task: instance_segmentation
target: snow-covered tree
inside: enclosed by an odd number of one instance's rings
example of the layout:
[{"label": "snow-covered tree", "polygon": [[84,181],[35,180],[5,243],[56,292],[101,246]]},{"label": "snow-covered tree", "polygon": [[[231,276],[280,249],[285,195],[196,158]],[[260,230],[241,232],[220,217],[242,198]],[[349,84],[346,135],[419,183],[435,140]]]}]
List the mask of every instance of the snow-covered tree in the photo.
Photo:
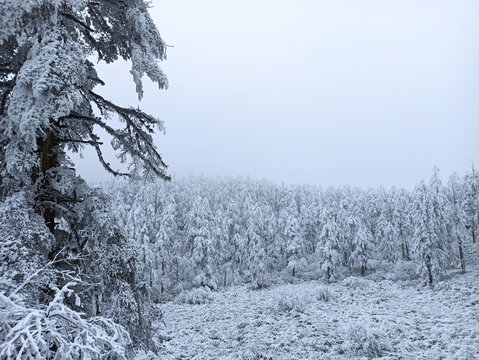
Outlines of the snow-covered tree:
[{"label": "snow-covered tree", "polygon": [[[148,13],[148,4],[145,0],[108,1],[48,0],[30,1],[4,0],[0,3],[0,128],[0,200],[13,199],[19,193],[26,199],[27,227],[38,221],[31,214],[31,209],[43,219],[43,230],[39,230],[39,235],[49,231],[52,240],[46,241],[42,254],[44,261],[53,259],[61,252],[81,255],[75,263],[57,262],[54,267],[81,273],[86,282],[77,283],[76,289],[82,298],[82,309],[87,316],[108,315],[117,321],[127,323],[136,342],[142,337],[148,341],[143,313],[144,293],[135,283],[135,270],[136,247],[129,244],[108,207],[108,200],[96,190],[92,189],[76,174],[67,151],[80,152],[87,146],[92,146],[106,170],[116,175],[154,175],[167,180],[166,167],[153,142],[152,134],[155,130],[163,131],[163,125],[159,120],[135,108],[120,106],[103,97],[96,88],[103,84],[95,69],[95,60],[111,63],[119,58],[132,62],[131,73],[140,99],[143,93],[141,80],[144,73],[162,88],[167,88],[167,79],[156,62],[165,58],[165,45]],[[103,143],[98,134],[99,128],[107,133],[120,160],[129,162],[128,174],[112,168],[102,155]],[[37,225],[29,229],[22,229],[21,248],[34,247],[22,255],[38,251],[38,244],[31,244],[28,233],[38,231]],[[65,279],[57,279],[43,289],[43,298],[35,299],[46,305],[53,295],[52,285],[62,288]]]},{"label": "snow-covered tree", "polygon": [[368,264],[372,257],[373,237],[371,233],[367,227],[361,221],[353,238],[353,251],[351,252],[350,259],[351,264],[355,267],[359,267],[363,276],[368,268]]},{"label": "snow-covered tree", "polygon": [[361,220],[359,217],[359,211],[357,198],[358,194],[356,190],[345,188],[342,197],[338,203],[336,220],[341,228],[341,239],[339,243],[343,266],[352,267],[353,265],[351,257],[351,254],[354,248],[353,241],[355,237]]},{"label": "snow-covered tree", "polygon": [[[118,106],[97,93],[95,87],[103,84],[96,71],[94,64],[90,59],[95,56],[101,61],[109,63],[120,57],[131,61],[133,78],[137,86],[138,96],[142,95],[141,77],[145,73],[162,88],[167,87],[167,80],[155,61],[165,57],[165,45],[149,15],[147,4],[142,0],[132,0],[118,3],[102,0],[93,2],[65,0],[59,1],[47,0],[32,2],[5,0],[0,3],[0,10],[3,15],[0,21],[0,45],[8,44],[9,53],[3,53],[4,60],[1,68],[2,86],[1,132],[8,140],[4,149],[2,165],[2,173],[9,183],[34,188],[37,209],[43,216],[52,233],[55,229],[55,218],[61,214],[61,209],[79,200],[75,195],[76,178],[66,151],[78,152],[85,146],[93,146],[96,150],[100,161],[108,171],[118,175],[103,158],[97,129],[102,127],[112,138],[112,147],[119,151],[119,158],[124,161],[130,156],[133,174],[142,170],[166,178],[165,166],[153,143],[151,134],[155,128],[164,130],[160,121],[136,109]],[[118,117],[125,126],[123,129],[115,129],[110,117]]]},{"label": "snow-covered tree", "polygon": [[470,171],[467,172],[464,178],[465,188],[465,209],[468,219],[466,226],[469,230],[472,238],[472,242],[475,243],[479,237],[479,173],[475,168],[473,163]]},{"label": "snow-covered tree", "polygon": [[301,227],[299,221],[299,214],[293,201],[287,209],[287,215],[284,233],[286,244],[286,253],[288,262],[288,266],[292,272],[292,276],[296,276],[298,270],[301,270],[305,263],[304,252],[304,239]]},{"label": "snow-covered tree", "polygon": [[222,287],[226,287],[233,279],[233,274],[232,267],[234,266],[233,261],[233,254],[232,227],[232,219],[227,216],[226,208],[222,207],[216,213],[214,217],[214,227],[213,234],[215,251],[217,255],[216,261],[217,265],[218,276],[221,280]]},{"label": "snow-covered tree", "polygon": [[401,190],[395,191],[395,196],[393,196],[393,210],[392,221],[395,232],[398,238],[397,240],[400,245],[401,253],[401,258],[404,260],[411,260],[410,245],[413,235],[413,225],[411,208],[412,206],[411,194],[403,189]]},{"label": "snow-covered tree", "polygon": [[305,198],[303,203],[300,209],[300,218],[299,220],[301,229],[303,229],[304,239],[304,249],[306,254],[310,254],[314,253],[318,236],[319,227],[318,220],[319,217],[317,204],[313,203],[305,203],[309,199]]},{"label": "snow-covered tree", "polygon": [[404,233],[404,227],[407,226],[407,221],[405,221],[403,214],[406,210],[401,208],[402,204],[398,203],[401,199],[397,189],[393,188],[388,192],[383,191],[380,196],[382,196],[380,213],[377,220],[377,234],[379,242],[379,246],[381,247],[382,258],[391,263],[395,262],[402,258],[403,260],[407,258],[406,253],[408,250],[408,246],[406,242],[406,236]]},{"label": "snow-covered tree", "polygon": [[447,219],[448,219],[448,234],[452,239],[453,241],[457,241],[459,259],[462,273],[465,273],[466,269],[464,254],[464,243],[466,227],[465,226],[467,219],[466,213],[463,205],[465,201],[464,198],[464,189],[461,180],[457,174],[453,173],[449,178],[447,190],[448,194]]},{"label": "snow-covered tree", "polygon": [[446,264],[446,255],[444,247],[445,224],[441,215],[437,213],[434,189],[427,187],[423,180],[415,189],[415,198],[413,207],[414,231],[413,244],[414,242],[414,252],[419,264],[420,275],[422,274],[431,287],[436,276],[440,275],[445,270]]},{"label": "snow-covered tree", "polygon": [[267,227],[265,223],[265,217],[267,209],[255,203],[249,210],[249,219],[246,231],[246,235],[248,239],[248,248],[249,252],[248,257],[248,269],[250,276],[250,287],[253,289],[260,289],[269,285],[269,277],[267,269],[266,247],[265,242],[266,235],[265,231]]},{"label": "snow-covered tree", "polygon": [[152,287],[161,294],[165,292],[172,283],[173,272],[177,271],[173,268],[178,266],[178,254],[175,250],[175,245],[177,238],[176,207],[176,203],[171,193],[165,196],[162,212],[158,214],[159,223],[159,228],[153,228],[158,231],[156,232],[153,248],[154,258],[154,263],[152,277]]},{"label": "snow-covered tree", "polygon": [[335,218],[334,210],[328,207],[323,210],[321,217],[321,223],[323,224],[321,232],[319,236],[319,240],[316,251],[318,255],[320,267],[320,271],[324,274],[328,283],[335,277],[337,269],[339,266],[341,261],[338,249],[341,235],[341,231]]},{"label": "snow-covered tree", "polygon": [[207,198],[197,197],[194,202],[192,207],[188,213],[187,218],[187,223],[191,261],[193,265],[193,285],[200,287],[207,287],[212,290],[216,290],[218,283],[215,273],[215,252],[213,238],[210,226],[212,219],[212,215],[209,203]]}]

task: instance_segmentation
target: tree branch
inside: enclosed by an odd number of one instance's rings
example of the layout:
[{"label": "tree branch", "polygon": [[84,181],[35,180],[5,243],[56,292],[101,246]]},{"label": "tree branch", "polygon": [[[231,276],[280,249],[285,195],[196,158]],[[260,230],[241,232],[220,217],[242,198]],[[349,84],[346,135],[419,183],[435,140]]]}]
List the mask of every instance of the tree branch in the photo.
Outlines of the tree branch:
[{"label": "tree branch", "polygon": [[90,32],[94,32],[96,31],[87,25],[82,21],[78,19],[71,14],[64,12],[60,12],[61,15],[74,22],[78,24],[84,28],[86,30]]},{"label": "tree branch", "polygon": [[89,144],[94,146],[95,145],[103,145],[103,142],[99,142],[90,140],[70,139],[58,139],[59,142],[69,142],[80,143]]},{"label": "tree branch", "polygon": [[[99,118],[80,114],[73,112],[66,117],[83,120],[100,126],[123,145],[128,152],[142,160],[147,166],[151,170],[159,177],[165,180],[170,180],[171,178],[163,173],[160,169],[167,166],[163,162],[160,155],[156,151],[150,143],[150,139],[145,139],[141,130],[136,127],[129,118],[124,119],[135,128],[137,134],[142,137],[149,148],[148,153],[155,156],[156,160],[160,163],[157,165],[153,164],[151,160],[140,151],[134,148],[133,144],[127,140],[127,134],[120,133],[108,125]],[[101,154],[101,151],[98,147],[97,152],[100,161],[107,171],[111,172],[113,174],[131,176],[130,174],[120,173],[113,170],[104,160]],[[113,104],[111,104],[117,108],[123,109]]]}]

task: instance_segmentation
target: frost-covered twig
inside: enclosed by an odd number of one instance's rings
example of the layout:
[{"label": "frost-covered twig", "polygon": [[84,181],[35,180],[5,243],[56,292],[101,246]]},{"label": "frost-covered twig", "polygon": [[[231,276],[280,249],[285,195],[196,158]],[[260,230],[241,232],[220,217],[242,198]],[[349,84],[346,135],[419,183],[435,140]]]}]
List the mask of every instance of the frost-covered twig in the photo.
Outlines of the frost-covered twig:
[{"label": "frost-covered twig", "polygon": [[27,284],[31,282],[33,278],[34,278],[51,266],[59,262],[63,261],[63,259],[58,260],[58,256],[66,249],[62,248],[55,256],[53,260],[49,261],[46,265],[38,269],[33,273],[28,276],[15,290],[13,290],[9,297],[10,298],[14,295],[19,293]]},{"label": "frost-covered twig", "polygon": [[46,306],[40,306],[36,308],[29,308],[19,301],[6,296],[0,292],[0,317],[2,321],[0,328],[0,358],[31,359],[29,358],[41,359],[52,358],[69,360],[95,357],[99,358],[126,359],[125,355],[126,347],[130,341],[127,331],[121,326],[108,319],[102,317],[84,318],[84,314],[76,312],[64,304],[64,297],[72,295],[75,282],[69,282],[60,289],[56,289],[56,294],[53,300]]}]

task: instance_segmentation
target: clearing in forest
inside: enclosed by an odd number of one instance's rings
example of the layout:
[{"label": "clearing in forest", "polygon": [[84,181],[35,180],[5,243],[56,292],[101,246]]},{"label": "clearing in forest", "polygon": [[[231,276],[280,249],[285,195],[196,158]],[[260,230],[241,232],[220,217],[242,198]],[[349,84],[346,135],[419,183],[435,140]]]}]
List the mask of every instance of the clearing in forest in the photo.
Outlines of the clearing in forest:
[{"label": "clearing in forest", "polygon": [[245,286],[236,286],[220,292],[212,293],[209,301],[198,305],[170,302],[159,305],[164,314],[164,326],[160,334],[163,339],[160,357],[170,359],[356,359],[364,358],[400,359],[479,359],[479,271],[477,263],[477,243],[471,250],[467,273],[462,275],[455,271],[450,273],[448,279],[438,283],[434,288],[424,287],[417,281],[401,280],[401,274],[375,273],[365,277],[350,277],[338,282],[327,285],[318,281],[281,285],[258,291],[251,291]]}]

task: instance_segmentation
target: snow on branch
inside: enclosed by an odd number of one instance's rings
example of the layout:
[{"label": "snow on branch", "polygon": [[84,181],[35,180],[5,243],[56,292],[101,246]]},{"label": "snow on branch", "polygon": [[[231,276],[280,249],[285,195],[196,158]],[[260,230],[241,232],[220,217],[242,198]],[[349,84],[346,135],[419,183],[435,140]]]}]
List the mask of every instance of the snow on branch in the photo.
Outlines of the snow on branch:
[{"label": "snow on branch", "polygon": [[64,303],[65,297],[70,297],[73,293],[72,287],[76,285],[76,282],[69,282],[60,289],[56,289],[56,294],[54,298],[48,305],[35,307],[26,307],[19,298],[9,297],[0,292],[0,317],[2,321],[0,328],[0,358],[34,359],[43,359],[52,358],[70,360],[84,358],[93,358],[126,359],[125,355],[126,347],[130,341],[127,331],[121,326],[108,319],[101,317],[85,318],[84,314],[74,311]]}]

